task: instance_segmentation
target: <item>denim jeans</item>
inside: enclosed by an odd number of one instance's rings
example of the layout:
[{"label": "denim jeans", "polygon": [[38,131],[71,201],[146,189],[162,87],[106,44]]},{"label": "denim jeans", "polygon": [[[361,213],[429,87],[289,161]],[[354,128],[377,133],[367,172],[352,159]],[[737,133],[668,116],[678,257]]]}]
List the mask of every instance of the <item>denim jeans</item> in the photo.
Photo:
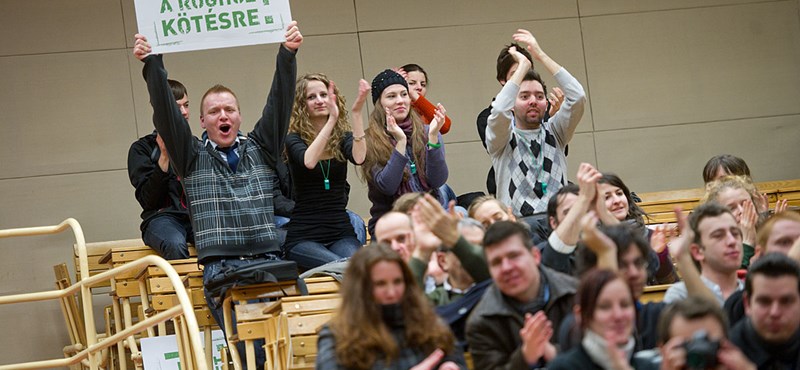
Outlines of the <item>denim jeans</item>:
[{"label": "denim jeans", "polygon": [[[262,258],[241,260],[235,257],[228,259],[220,259],[205,263],[203,271],[203,282],[205,287],[209,281],[229,268],[236,268],[255,263],[261,263],[267,260],[278,260],[279,258],[273,255],[267,255]],[[219,327],[225,332],[223,310],[223,297],[213,295],[204,287],[205,298],[212,315]],[[262,369],[266,360],[266,355],[263,347],[265,343],[264,340],[256,340],[254,343],[257,369]],[[244,341],[237,343],[237,349],[242,359],[242,364],[246,369],[245,354],[245,345]],[[230,314],[232,318],[234,333],[225,333],[225,339],[230,334],[236,334],[235,315],[235,310],[231,310]],[[259,301],[248,302],[255,303]]]},{"label": "denim jeans", "polygon": [[352,256],[363,244],[359,242],[356,238],[346,237],[333,243],[325,244],[309,241],[302,241],[291,247],[286,254],[286,258],[296,262],[301,269],[306,270],[310,269],[335,261]]},{"label": "denim jeans", "polygon": [[149,246],[157,252],[162,257],[167,260],[184,259],[189,259],[189,254],[187,246],[187,242],[193,242],[193,234],[191,224],[189,220],[182,221],[177,218],[167,214],[162,214],[150,220],[142,234],[142,238],[145,244]]},{"label": "denim jeans", "polygon": [[366,225],[362,217],[350,210],[346,210],[350,220],[350,222],[353,227],[356,237],[361,244],[362,245],[366,244]]}]

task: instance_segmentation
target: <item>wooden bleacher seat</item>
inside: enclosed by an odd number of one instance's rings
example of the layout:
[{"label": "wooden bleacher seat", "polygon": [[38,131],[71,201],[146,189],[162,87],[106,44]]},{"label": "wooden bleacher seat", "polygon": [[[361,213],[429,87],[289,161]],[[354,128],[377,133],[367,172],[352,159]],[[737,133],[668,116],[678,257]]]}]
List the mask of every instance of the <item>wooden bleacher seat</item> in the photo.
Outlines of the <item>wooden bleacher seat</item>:
[{"label": "wooden bleacher seat", "polygon": [[640,303],[657,302],[662,301],[665,294],[667,290],[672,284],[663,284],[665,285],[660,285],[646,286],[642,295],[640,298]]},{"label": "wooden bleacher seat", "polygon": [[[327,312],[335,295],[338,298],[339,282],[330,277],[315,277],[304,279],[309,295],[302,297],[295,281],[291,281],[250,285],[231,289],[223,302],[224,319],[231,358],[235,368],[241,368],[242,361],[240,355],[235,347],[235,343],[244,342],[246,350],[245,356],[249,368],[255,365],[255,340],[265,340],[265,351],[267,356],[266,369],[285,369],[291,348],[295,349],[294,354],[302,357],[301,363],[310,364],[313,368],[312,349],[315,356],[316,341],[312,344],[308,341],[297,342],[292,345],[285,333],[289,333],[289,315],[295,327],[304,327],[315,326],[305,320],[321,318],[308,316],[301,319],[295,318],[302,312]],[[235,324],[228,313],[233,308],[237,317]],[[234,324],[238,334],[231,335]],[[259,302],[265,299],[274,299],[269,302]],[[291,308],[285,304],[292,304]],[[284,325],[281,320],[286,320]],[[320,303],[326,300],[326,304]]]},{"label": "wooden bleacher seat", "polygon": [[[639,205],[650,217],[649,224],[672,223],[677,222],[673,211],[676,206],[680,206],[684,213],[688,213],[698,205],[705,192],[705,188],[695,188],[693,189],[683,189],[657,192],[643,193],[638,194],[642,201]],[[767,194],[771,208],[775,206],[778,200],[787,199],[790,209],[797,209],[800,205],[800,179],[795,180],[789,180],[761,182],[755,184],[759,192]]]}]

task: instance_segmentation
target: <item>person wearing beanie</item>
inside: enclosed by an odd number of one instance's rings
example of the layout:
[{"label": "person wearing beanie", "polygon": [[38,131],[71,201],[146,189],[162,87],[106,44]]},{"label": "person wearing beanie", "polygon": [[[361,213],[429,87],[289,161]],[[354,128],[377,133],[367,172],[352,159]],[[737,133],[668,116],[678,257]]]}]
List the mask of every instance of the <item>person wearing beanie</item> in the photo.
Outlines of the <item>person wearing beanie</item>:
[{"label": "person wearing beanie", "polygon": [[368,225],[369,233],[374,236],[374,225],[380,217],[391,209],[393,201],[405,193],[435,191],[446,182],[448,175],[444,147],[440,131],[445,119],[445,108],[438,103],[433,119],[426,124],[412,108],[406,80],[398,73],[387,68],[372,80],[372,98],[375,108],[369,117],[369,127],[365,130],[367,149],[366,157],[361,169],[368,186],[368,197],[372,203]]}]

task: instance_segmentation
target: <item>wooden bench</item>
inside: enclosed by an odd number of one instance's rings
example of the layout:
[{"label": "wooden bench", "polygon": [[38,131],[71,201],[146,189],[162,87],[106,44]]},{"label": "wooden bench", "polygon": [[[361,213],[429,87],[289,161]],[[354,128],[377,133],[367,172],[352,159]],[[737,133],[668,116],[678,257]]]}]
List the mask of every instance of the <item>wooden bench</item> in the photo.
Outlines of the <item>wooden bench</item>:
[{"label": "wooden bench", "polygon": [[[684,213],[688,213],[700,204],[700,200],[705,193],[705,188],[696,188],[644,193],[637,194],[643,201],[637,204],[651,217],[647,224],[674,223],[676,219],[673,211],[675,207],[681,207]],[[800,208],[800,179],[756,183],[757,190],[762,193],[766,193],[769,200],[770,208],[774,208],[778,200],[786,199],[791,210]]]},{"label": "wooden bench", "polygon": [[[320,297],[334,293],[338,293],[339,283],[331,277],[314,277],[304,279],[309,295],[303,297],[295,281],[259,284],[234,288],[230,290],[223,301],[224,322],[231,359],[236,369],[242,369],[242,361],[235,344],[239,342],[245,342],[245,359],[248,368],[253,368],[255,364],[255,341],[264,339],[266,356],[266,369],[284,369],[288,355],[289,348],[287,340],[279,341],[282,334],[289,330],[281,324],[283,309],[283,302],[301,302],[312,297]],[[235,312],[235,322],[229,313],[233,308]],[[310,344],[305,341],[305,345],[297,348],[309,348]],[[266,299],[275,299],[269,302],[259,302]],[[238,334],[232,334],[234,325]],[[297,303],[300,308],[308,306],[303,304]]]}]

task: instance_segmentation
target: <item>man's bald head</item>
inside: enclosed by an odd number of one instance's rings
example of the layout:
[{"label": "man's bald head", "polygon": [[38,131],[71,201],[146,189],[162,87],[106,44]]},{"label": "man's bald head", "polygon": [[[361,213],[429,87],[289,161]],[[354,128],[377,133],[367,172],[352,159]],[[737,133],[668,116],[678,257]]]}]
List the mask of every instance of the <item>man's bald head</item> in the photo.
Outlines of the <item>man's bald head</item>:
[{"label": "man's bald head", "polygon": [[378,242],[385,243],[391,246],[392,249],[399,253],[404,260],[408,261],[415,249],[414,233],[411,218],[406,214],[399,212],[390,212],[383,215],[377,222],[375,226],[375,236]]}]

